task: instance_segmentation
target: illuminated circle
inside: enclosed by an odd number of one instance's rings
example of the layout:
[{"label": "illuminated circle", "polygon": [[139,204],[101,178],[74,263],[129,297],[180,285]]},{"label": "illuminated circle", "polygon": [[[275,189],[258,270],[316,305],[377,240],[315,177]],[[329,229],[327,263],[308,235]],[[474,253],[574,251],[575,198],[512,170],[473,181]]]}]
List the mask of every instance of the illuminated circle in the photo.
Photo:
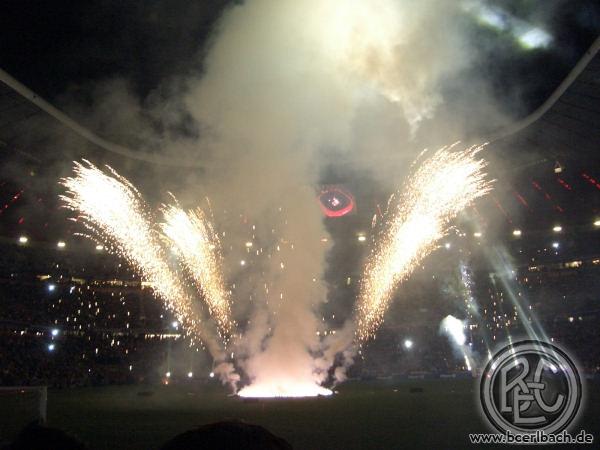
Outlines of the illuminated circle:
[{"label": "illuminated circle", "polygon": [[321,192],[318,197],[321,208],[324,214],[328,217],[341,217],[348,214],[354,210],[355,206],[355,200],[351,193],[339,186],[326,186]]}]

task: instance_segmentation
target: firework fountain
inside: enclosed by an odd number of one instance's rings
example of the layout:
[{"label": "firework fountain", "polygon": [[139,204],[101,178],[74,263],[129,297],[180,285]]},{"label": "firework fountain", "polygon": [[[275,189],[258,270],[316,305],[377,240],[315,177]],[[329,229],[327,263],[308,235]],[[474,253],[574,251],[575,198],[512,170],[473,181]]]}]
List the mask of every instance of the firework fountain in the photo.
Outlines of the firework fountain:
[{"label": "firework fountain", "polygon": [[234,324],[231,318],[231,309],[229,295],[221,275],[219,252],[219,240],[203,211],[199,209],[187,212],[177,206],[167,204],[163,209],[165,220],[161,225],[163,233],[174,246],[183,264],[193,280],[194,284],[200,295],[206,299],[210,314],[217,322],[219,333],[226,343],[233,330]]},{"label": "firework fountain", "polygon": [[[239,378],[233,370],[233,364],[224,361],[225,356],[220,340],[215,338],[210,326],[204,319],[201,309],[187,291],[182,279],[170,268],[159,232],[140,194],[132,184],[109,167],[102,171],[87,161],[75,164],[74,170],[75,176],[63,179],[61,183],[67,190],[61,197],[65,207],[77,213],[75,220],[81,223],[89,232],[86,236],[103,243],[106,249],[124,258],[152,288],[154,293],[175,316],[189,337],[192,344],[196,342],[207,347],[216,364],[215,372],[235,389],[235,384]],[[167,236],[180,225],[181,217],[184,216],[185,238],[193,240],[194,258],[183,254],[183,259],[195,274],[193,279],[202,281],[207,303],[221,330],[230,333],[231,327],[228,298],[223,292],[217,267],[209,264],[215,261],[213,250],[217,246],[211,241],[212,233],[206,233],[209,228],[199,213],[191,213],[191,218],[174,206],[166,206],[165,211],[166,223],[162,225]],[[196,271],[197,259],[201,255],[206,266],[206,271]],[[181,241],[174,240],[173,245],[177,246]],[[227,335],[223,335],[222,340],[227,341]]]},{"label": "firework fountain", "polygon": [[485,162],[475,157],[483,146],[475,146],[462,151],[453,151],[453,145],[441,149],[422,163],[408,180],[397,197],[396,207],[392,207],[388,228],[381,235],[367,263],[360,289],[357,310],[357,341],[363,342],[372,337],[382,321],[392,296],[394,288],[408,277],[425,257],[435,249],[438,242],[448,231],[451,222],[462,210],[491,189],[491,183],[485,179]]},{"label": "firework fountain", "polygon": [[[226,355],[233,343],[229,340],[238,330],[232,315],[230,294],[223,275],[219,240],[206,214],[200,209],[185,211],[177,204],[163,205],[161,212],[165,220],[157,225],[136,188],[112,169],[100,170],[89,162],[75,163],[74,176],[60,181],[67,191],[61,198],[65,206],[77,214],[76,218],[87,230],[87,236],[104,244],[106,248],[124,258],[151,286],[154,293],[176,317],[191,340],[204,343],[217,363],[215,372],[235,389],[240,376],[234,371],[234,361],[227,361]],[[300,397],[332,394],[330,390],[322,386],[337,354],[343,354],[347,366],[335,370],[337,380],[341,378],[357,347],[373,336],[382,322],[394,290],[437,245],[438,241],[447,233],[452,219],[463,209],[491,189],[491,183],[485,179],[485,162],[476,156],[482,147],[473,147],[460,151],[451,146],[442,148],[419,164],[397,196],[397,206],[392,206],[385,218],[383,229],[368,260],[362,280],[354,318],[344,329],[322,341],[309,341],[300,337],[296,340],[299,347],[310,346],[312,352],[322,352],[323,358],[314,358],[306,351],[298,361],[289,361],[272,356],[284,354],[294,340],[285,328],[275,329],[268,343],[275,352],[264,352],[251,362],[256,365],[268,367],[268,375],[242,362],[238,366],[251,373],[258,373],[253,382],[240,391],[239,395],[253,397]],[[313,320],[314,316],[295,309],[293,297],[288,300],[281,292],[277,311],[281,314],[296,315],[302,320]],[[169,247],[176,252],[187,278],[171,267],[165,255]],[[189,283],[205,302],[212,321],[206,319],[200,304],[190,292]],[[281,276],[285,277],[285,264],[280,261]],[[295,251],[294,244],[289,244],[289,252]]]}]

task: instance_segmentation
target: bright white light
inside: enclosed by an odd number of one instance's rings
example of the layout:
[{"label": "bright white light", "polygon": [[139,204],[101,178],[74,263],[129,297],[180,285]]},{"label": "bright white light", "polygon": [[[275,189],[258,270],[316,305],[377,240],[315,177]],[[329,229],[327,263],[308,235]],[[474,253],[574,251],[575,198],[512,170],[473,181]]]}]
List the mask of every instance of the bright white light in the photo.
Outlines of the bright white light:
[{"label": "bright white light", "polygon": [[214,372],[210,372],[209,375],[210,378],[214,378],[215,375]]},{"label": "bright white light", "polygon": [[499,29],[506,29],[506,24],[505,19],[500,14],[495,11],[489,10],[483,10],[479,18],[482,22],[494,28]]},{"label": "bright white light", "polygon": [[26,244],[28,241],[28,237],[24,236],[20,236],[18,240],[20,244]]},{"label": "bright white light", "polygon": [[66,247],[66,243],[64,241],[60,241],[57,243],[57,247],[60,248],[64,248]]},{"label": "bright white light", "polygon": [[249,241],[245,243],[245,245],[248,249],[249,248],[253,246],[253,243],[250,241]]},{"label": "bright white light", "polygon": [[99,244],[98,245],[97,244],[95,248],[97,251],[101,251],[104,250],[104,246]]},{"label": "bright white light", "polygon": [[466,337],[464,331],[464,325],[462,321],[452,315],[448,315],[443,319],[441,323],[441,327],[442,331],[448,335],[458,346],[463,346],[466,341]]},{"label": "bright white light", "polygon": [[553,227],[553,231],[557,233],[561,232],[562,230],[562,226],[558,225],[557,225]]},{"label": "bright white light", "polygon": [[482,233],[480,232],[475,232],[473,235],[478,238],[482,237]]},{"label": "bright white light", "polygon": [[528,49],[540,48],[544,48],[548,47],[552,39],[550,35],[545,31],[539,28],[532,28],[521,34],[518,38],[519,43],[524,47]]},{"label": "bright white light", "polygon": [[245,260],[241,260],[240,263],[241,266],[245,266],[246,262]]},{"label": "bright white light", "polygon": [[179,325],[178,321],[173,321],[172,323],[172,327],[176,329],[177,329]]},{"label": "bright white light", "polygon": [[522,235],[522,231],[518,229],[515,229],[513,232],[513,236],[520,236]]},{"label": "bright white light", "polygon": [[53,336],[57,336],[59,334],[59,330],[57,329],[52,329],[51,331],[51,335]]},{"label": "bright white light", "polygon": [[468,371],[472,371],[472,368],[468,357],[465,353],[464,355],[464,358],[466,366]]},{"label": "bright white light", "polygon": [[367,241],[366,240],[366,236],[364,235],[359,235],[358,237],[358,241],[361,242]]},{"label": "bright white light", "polygon": [[558,249],[560,245],[559,244],[558,242],[554,242],[553,241],[552,246],[554,249]]},{"label": "bright white light", "polygon": [[474,14],[476,18],[484,24],[498,30],[506,30],[510,25],[509,17],[502,10],[476,2],[465,2],[461,4],[466,11]]},{"label": "bright white light", "polygon": [[49,292],[53,292],[55,290],[56,286],[53,284],[49,284],[47,287],[47,288]]},{"label": "bright white light", "polygon": [[253,398],[293,397],[304,397],[329,396],[334,392],[313,382],[295,381],[274,381],[269,383],[251,385],[243,388],[239,391],[238,395],[242,397]]},{"label": "bright white light", "polygon": [[446,249],[450,249],[451,247],[451,243],[447,242],[447,244],[446,242],[444,246]]},{"label": "bright white light", "polygon": [[49,351],[54,351],[55,347],[55,344],[49,344],[47,348],[48,348]]},{"label": "bright white light", "polygon": [[544,48],[549,46],[552,40],[552,36],[544,30],[540,28],[532,26],[527,22],[515,17],[505,10],[498,7],[488,6],[479,1],[467,1],[462,3],[465,10],[475,16],[478,21],[496,30],[503,31],[508,31],[519,43],[523,48],[527,49]]},{"label": "bright white light", "polygon": [[594,226],[599,227],[600,227],[600,220],[595,220],[594,225]]},{"label": "bright white light", "polygon": [[165,376],[168,378],[172,377],[171,376],[171,372],[169,371],[167,372],[166,372]]},{"label": "bright white light", "polygon": [[411,349],[413,346],[413,341],[409,339],[406,339],[403,344],[406,349]]},{"label": "bright white light", "polygon": [[189,371],[191,372],[188,372],[187,376],[189,377],[187,378],[192,378],[193,376],[193,372]]}]

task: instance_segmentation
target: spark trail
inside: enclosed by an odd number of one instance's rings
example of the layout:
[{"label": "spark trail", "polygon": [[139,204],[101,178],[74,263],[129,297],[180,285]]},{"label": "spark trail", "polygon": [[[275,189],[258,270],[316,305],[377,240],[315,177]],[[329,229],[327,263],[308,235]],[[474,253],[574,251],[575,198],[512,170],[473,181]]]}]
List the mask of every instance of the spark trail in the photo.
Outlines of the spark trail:
[{"label": "spark trail", "polygon": [[215,318],[221,336],[227,341],[233,332],[235,325],[231,317],[230,295],[225,286],[220,269],[219,241],[212,226],[201,209],[186,211],[177,206],[169,205],[163,208],[165,222],[161,224],[162,231],[177,251],[181,260],[193,279],[195,286],[207,303],[210,315]]},{"label": "spark trail", "polygon": [[420,165],[409,179],[401,191],[394,207],[390,209],[391,222],[368,259],[361,283],[356,311],[357,328],[355,337],[359,344],[373,337],[383,320],[384,315],[389,305],[395,287],[409,276],[425,257],[434,250],[439,239],[447,233],[450,221],[461,211],[475,200],[491,191],[491,182],[487,180],[485,171],[486,162],[475,156],[484,146],[473,146],[461,151],[454,150],[455,144],[440,149]]},{"label": "spark trail", "polygon": [[105,173],[86,160],[82,163],[75,163],[74,176],[62,179],[60,183],[66,188],[66,194],[60,196],[64,206],[78,214],[77,221],[81,222],[96,238],[105,241],[107,247],[125,259],[151,286],[155,295],[163,300],[167,308],[172,311],[192,340],[206,343],[213,354],[218,351],[218,347],[202,328],[200,313],[176,275],[170,268],[167,262],[158,231],[153,226],[141,195],[131,183],[108,166]]}]

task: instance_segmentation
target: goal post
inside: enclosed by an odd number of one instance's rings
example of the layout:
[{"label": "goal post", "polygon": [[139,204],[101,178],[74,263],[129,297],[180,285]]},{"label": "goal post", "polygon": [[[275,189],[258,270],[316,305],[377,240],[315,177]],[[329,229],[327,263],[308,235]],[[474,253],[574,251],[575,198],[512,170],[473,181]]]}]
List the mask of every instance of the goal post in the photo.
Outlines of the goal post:
[{"label": "goal post", "polygon": [[4,440],[13,438],[22,429],[29,424],[34,423],[45,424],[47,419],[47,386],[11,386],[9,387],[0,387],[0,442]]}]

